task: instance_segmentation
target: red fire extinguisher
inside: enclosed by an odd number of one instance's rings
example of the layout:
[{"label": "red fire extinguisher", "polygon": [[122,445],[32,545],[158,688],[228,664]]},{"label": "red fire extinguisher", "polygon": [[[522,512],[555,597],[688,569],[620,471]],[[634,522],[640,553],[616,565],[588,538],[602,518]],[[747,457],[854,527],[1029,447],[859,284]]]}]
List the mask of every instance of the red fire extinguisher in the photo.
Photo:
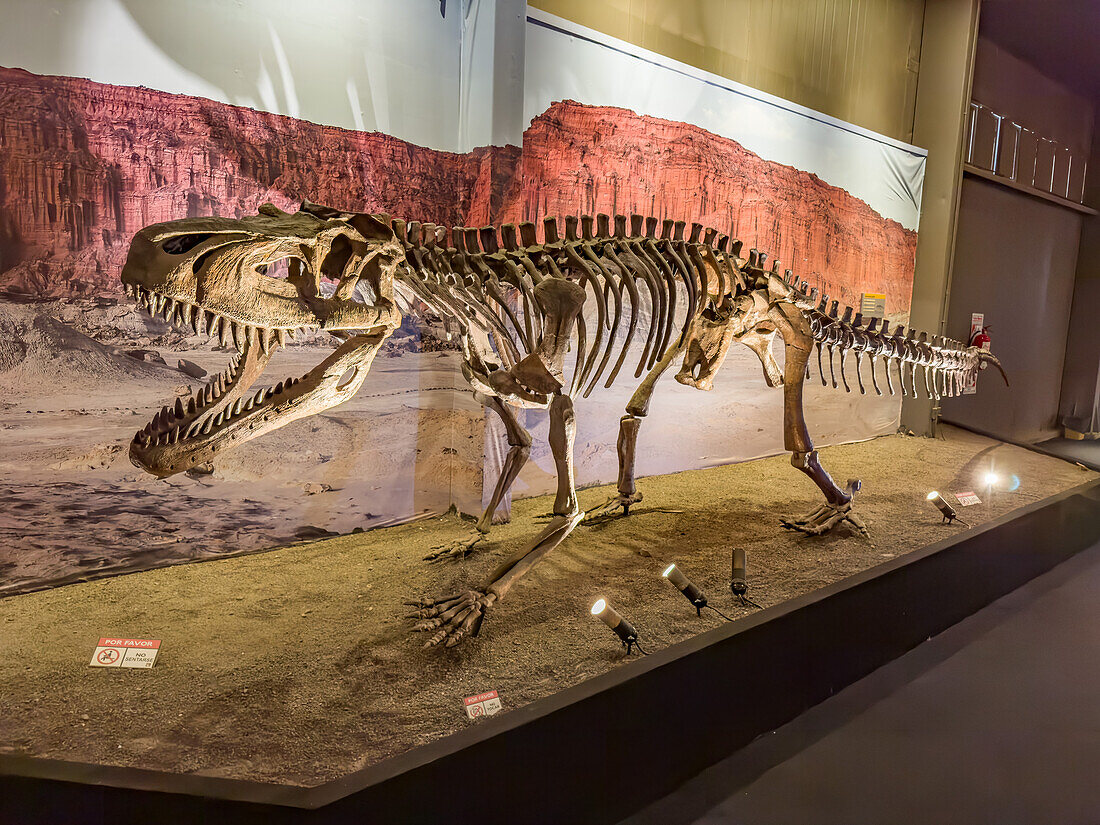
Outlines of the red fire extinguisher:
[{"label": "red fire extinguisher", "polygon": [[[984,326],[974,333],[970,341],[970,346],[979,348],[985,351],[990,351],[991,339],[989,334],[990,326]],[[980,369],[984,369],[988,366],[984,361],[980,365]]]}]

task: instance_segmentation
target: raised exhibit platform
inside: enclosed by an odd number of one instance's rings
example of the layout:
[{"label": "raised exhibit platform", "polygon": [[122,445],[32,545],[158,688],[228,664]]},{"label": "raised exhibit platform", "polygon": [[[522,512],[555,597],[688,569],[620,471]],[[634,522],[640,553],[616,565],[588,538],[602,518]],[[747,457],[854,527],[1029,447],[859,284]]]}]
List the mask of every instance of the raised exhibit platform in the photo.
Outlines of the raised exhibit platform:
[{"label": "raised exhibit platform", "polygon": [[[630,519],[581,531],[492,614],[476,644],[442,656],[419,650],[405,634],[399,601],[434,586],[477,577],[527,533],[545,502],[524,501],[488,550],[461,566],[427,567],[413,558],[394,571],[380,555],[380,533],[74,586],[0,601],[6,635],[0,686],[21,708],[3,730],[5,795],[26,820],[46,802],[73,803],[95,821],[147,821],[151,805],[171,804],[173,818],[291,821],[391,820],[516,821],[612,821],[945,627],[1097,539],[1096,485],[1019,509],[1019,505],[1096,476],[1052,459],[950,429],[947,441],[884,439],[825,451],[824,461],[839,476],[862,474],[867,490],[860,503],[875,540],[836,535],[817,542],[780,532],[774,514],[801,508],[808,493],[783,458],[642,481],[647,498]],[[751,595],[769,609],[727,625],[697,618],[682,597],[658,577],[664,561],[676,560],[729,615],[729,547],[749,548]],[[928,485],[952,491],[991,462],[1020,485],[962,513],[982,529],[943,527],[922,497]],[[151,672],[110,674],[85,668],[95,636],[122,632],[165,639],[163,658]],[[652,655],[625,663],[606,629],[586,614],[594,595],[608,596],[638,627]],[[386,544],[410,550],[463,529],[453,518],[386,531]],[[473,726],[462,717],[461,696],[497,688],[509,712]],[[48,651],[29,642],[52,629],[56,641]],[[582,506],[603,500],[604,490],[582,492]],[[188,771],[183,775],[133,769],[134,765]],[[213,798],[185,801],[172,792]]]}]

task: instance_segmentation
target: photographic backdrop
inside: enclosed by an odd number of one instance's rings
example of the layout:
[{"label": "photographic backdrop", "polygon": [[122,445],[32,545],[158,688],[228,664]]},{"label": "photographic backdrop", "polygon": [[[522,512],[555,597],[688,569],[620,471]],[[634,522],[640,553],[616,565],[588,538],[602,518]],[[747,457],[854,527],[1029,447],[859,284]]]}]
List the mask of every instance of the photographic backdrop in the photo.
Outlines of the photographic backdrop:
[{"label": "photographic backdrop", "polygon": [[[249,443],[218,460],[213,473],[154,480],[128,463],[128,440],[160,407],[223,369],[231,353],[140,312],[121,291],[118,276],[131,236],[146,224],[188,216],[253,214],[264,201],[292,210],[301,199],[453,226],[496,224],[574,213],[638,213],[712,225],[780,258],[784,265],[850,304],[864,292],[885,292],[889,317],[905,319],[911,289],[923,159],[919,151],[529,9],[524,26],[501,30],[476,2],[453,9],[434,2],[337,2],[307,9],[287,2],[173,3],[166,0],[69,0],[45,6],[22,0],[0,41],[0,203],[0,496],[0,595],[93,576],[282,545],[292,541],[383,526],[448,508],[476,512],[499,457],[500,430],[473,401],[458,369],[458,354],[441,330],[410,317],[387,345],[354,401]],[[709,394],[663,379],[641,433],[638,470],[646,476],[781,452],[781,392],[765,387],[755,355],[734,349]],[[893,432],[900,399],[851,396],[813,381],[806,401],[813,435],[821,445]],[[582,484],[615,480],[617,423],[635,383],[621,380],[577,404],[577,477]],[[528,411],[523,417],[537,440],[515,493],[543,493],[553,484],[544,413]],[[298,341],[275,356],[263,381],[302,372],[325,357],[332,345],[319,336]],[[485,43],[501,58],[487,67]],[[487,119],[485,94],[497,94]],[[469,145],[486,135],[499,145]]]}]

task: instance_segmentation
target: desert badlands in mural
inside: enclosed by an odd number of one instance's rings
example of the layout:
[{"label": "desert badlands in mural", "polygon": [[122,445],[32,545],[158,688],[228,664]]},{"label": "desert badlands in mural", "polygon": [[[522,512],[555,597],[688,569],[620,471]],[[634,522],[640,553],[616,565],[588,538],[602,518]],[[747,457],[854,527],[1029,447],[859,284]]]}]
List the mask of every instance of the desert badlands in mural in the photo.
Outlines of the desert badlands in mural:
[{"label": "desert badlands in mural", "polygon": [[[409,322],[388,344],[359,395],[350,403],[242,447],[208,473],[157,481],[130,466],[125,449],[134,431],[166,401],[222,370],[230,355],[201,336],[186,336],[139,312],[122,293],[117,276],[133,233],[149,223],[196,215],[245,216],[267,201],[292,210],[301,199],[449,225],[496,224],[578,212],[638,212],[713,225],[774,254],[797,273],[851,303],[864,291],[886,292],[891,317],[903,317],[908,306],[917,236],[842,190],[807,172],[767,161],[733,141],[688,124],[637,115],[624,109],[557,102],[529,125],[522,146],[483,147],[461,155],[424,148],[383,134],[348,131],[192,97],[0,68],[0,493],[9,504],[0,518],[0,593],[372,527],[443,510],[453,501],[466,512],[480,507],[485,424],[457,369],[457,354],[439,330]],[[697,393],[673,383],[657,397],[653,422],[692,416],[696,423],[672,449],[655,441],[638,471],[649,474],[749,458],[779,450],[779,398],[762,383],[756,358],[747,351],[732,354],[716,389],[700,407]],[[890,432],[897,399],[851,399],[818,386],[810,391],[816,436],[824,443]],[[582,484],[615,478],[615,426],[629,391],[627,387],[579,406],[578,477]],[[328,342],[307,338],[277,354],[269,375],[295,374],[322,360]],[[544,422],[531,415],[536,450],[516,489],[521,495],[546,489]]]}]

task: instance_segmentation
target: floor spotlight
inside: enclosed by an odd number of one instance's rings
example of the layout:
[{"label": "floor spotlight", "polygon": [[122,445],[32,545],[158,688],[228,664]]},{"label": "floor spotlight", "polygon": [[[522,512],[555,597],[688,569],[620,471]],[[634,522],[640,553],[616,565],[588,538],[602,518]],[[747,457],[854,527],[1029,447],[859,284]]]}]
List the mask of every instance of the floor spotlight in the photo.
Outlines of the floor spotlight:
[{"label": "floor spotlight", "polygon": [[745,550],[741,548],[734,548],[732,552],[732,572],[730,586],[733,595],[739,599],[742,605],[750,605],[760,609],[760,605],[747,598],[747,555]]},{"label": "floor spotlight", "polygon": [[627,649],[628,656],[632,651],[635,646],[644,654],[644,652],[638,643],[638,637],[635,628],[601,597],[592,605],[591,614],[600,618],[619,638],[621,642]]},{"label": "floor spotlight", "polygon": [[707,599],[700,589],[686,577],[684,573],[673,563],[663,571],[662,576],[672,583],[692,604],[697,609],[697,614],[701,615],[701,610],[707,606]]},{"label": "floor spotlight", "polygon": [[942,514],[944,523],[951,523],[957,520],[969,527],[967,523],[958,518],[958,514],[952,506],[936,491],[932,491],[926,496],[927,500],[933,503]]}]

